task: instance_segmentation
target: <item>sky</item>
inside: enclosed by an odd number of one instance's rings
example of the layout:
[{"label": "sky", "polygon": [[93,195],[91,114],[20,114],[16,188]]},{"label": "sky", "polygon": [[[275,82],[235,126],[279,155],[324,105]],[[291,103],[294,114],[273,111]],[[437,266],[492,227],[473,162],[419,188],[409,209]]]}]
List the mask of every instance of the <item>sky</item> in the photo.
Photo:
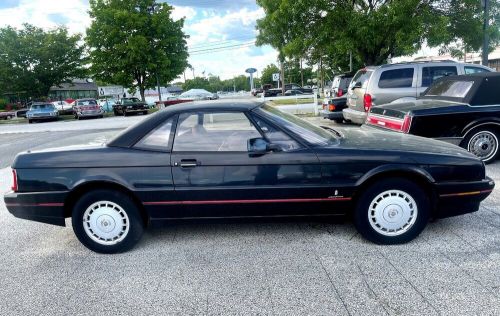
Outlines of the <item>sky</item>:
[{"label": "sky", "polygon": [[[255,29],[256,20],[264,16],[263,10],[257,6],[255,0],[169,0],[168,3],[174,7],[173,15],[174,19],[185,18],[185,24],[184,31],[189,35],[188,46],[190,53],[189,63],[193,66],[195,76],[219,75],[222,79],[227,79],[244,74],[246,69],[251,67],[257,69],[259,73],[267,64],[276,63],[277,52],[269,46],[257,47],[253,44],[257,33]],[[43,28],[48,29],[63,25],[67,27],[71,33],[80,33],[84,34],[91,21],[87,13],[89,8],[88,0],[0,0],[0,26],[10,25],[16,27],[21,27],[23,23],[30,23]],[[185,73],[187,79],[193,78],[193,71],[189,70]]]}]

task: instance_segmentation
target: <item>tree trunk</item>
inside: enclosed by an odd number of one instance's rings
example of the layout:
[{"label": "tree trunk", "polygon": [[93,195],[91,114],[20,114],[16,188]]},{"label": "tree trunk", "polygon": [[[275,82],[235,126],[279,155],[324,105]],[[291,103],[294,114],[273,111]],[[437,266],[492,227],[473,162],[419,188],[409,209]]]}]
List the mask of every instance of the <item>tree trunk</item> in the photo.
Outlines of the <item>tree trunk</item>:
[{"label": "tree trunk", "polygon": [[142,102],[145,102],[145,87],[142,85],[139,86],[140,94]]},{"label": "tree trunk", "polygon": [[300,67],[301,83],[302,88],[304,85],[304,79],[303,72],[302,63],[302,59],[300,59]]}]

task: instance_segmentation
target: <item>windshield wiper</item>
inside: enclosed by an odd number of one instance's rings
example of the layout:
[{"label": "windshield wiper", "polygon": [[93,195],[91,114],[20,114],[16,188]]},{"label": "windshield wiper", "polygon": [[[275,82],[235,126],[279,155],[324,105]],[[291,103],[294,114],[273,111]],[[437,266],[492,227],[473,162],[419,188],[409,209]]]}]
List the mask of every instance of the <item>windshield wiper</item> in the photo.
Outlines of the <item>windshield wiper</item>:
[{"label": "windshield wiper", "polygon": [[334,129],[330,127],[326,126],[319,126],[322,128],[331,132],[337,136],[337,137],[341,138],[344,136],[341,133]]}]

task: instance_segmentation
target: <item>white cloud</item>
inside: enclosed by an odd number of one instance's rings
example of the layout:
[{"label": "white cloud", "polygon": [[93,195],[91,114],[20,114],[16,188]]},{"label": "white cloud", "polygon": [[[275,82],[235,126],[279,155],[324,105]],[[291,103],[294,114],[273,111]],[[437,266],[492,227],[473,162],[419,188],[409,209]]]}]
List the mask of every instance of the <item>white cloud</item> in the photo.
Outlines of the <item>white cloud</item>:
[{"label": "white cloud", "polygon": [[172,14],[172,18],[175,20],[180,20],[178,19],[184,18],[188,21],[194,19],[197,13],[195,9],[191,7],[181,6],[175,6],[174,4]]},{"label": "white cloud", "polygon": [[[52,0],[22,0],[17,7],[8,8],[0,10],[0,26],[10,25],[16,27],[21,27],[23,23],[29,23],[47,29],[53,28],[59,25],[66,25],[71,33],[85,33],[86,28],[90,25],[90,18],[87,12],[89,8],[87,4],[82,0],[66,0],[62,1]],[[55,15],[61,18],[61,23],[56,23],[51,18]]]}]

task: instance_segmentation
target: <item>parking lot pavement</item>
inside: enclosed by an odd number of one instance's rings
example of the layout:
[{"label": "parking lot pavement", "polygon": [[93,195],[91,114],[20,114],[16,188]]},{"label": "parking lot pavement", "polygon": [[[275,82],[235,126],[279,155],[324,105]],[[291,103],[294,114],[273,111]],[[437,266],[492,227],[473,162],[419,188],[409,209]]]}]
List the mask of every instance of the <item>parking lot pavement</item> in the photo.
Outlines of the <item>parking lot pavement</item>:
[{"label": "parking lot pavement", "polygon": [[[430,223],[421,236],[409,244],[394,246],[378,246],[361,239],[351,223],[307,222],[249,222],[227,223],[222,222],[173,224],[161,229],[148,230],[139,245],[128,253],[117,255],[100,255],[89,251],[78,242],[70,227],[64,228],[16,219],[8,213],[1,198],[0,207],[0,315],[52,314],[65,315],[185,314],[204,315],[220,314],[309,315],[500,315],[500,192],[497,188],[476,213]],[[56,140],[57,133],[47,133],[43,136],[54,141],[46,146],[99,142],[117,132],[111,131],[95,131],[80,139],[76,133]],[[9,147],[0,147],[0,154],[29,147],[29,135],[0,135],[0,143],[10,136]],[[10,168],[2,168],[0,172],[0,196],[9,190]],[[488,175],[500,183],[500,161],[486,167]],[[316,122],[334,124],[327,121],[312,119]]]}]

